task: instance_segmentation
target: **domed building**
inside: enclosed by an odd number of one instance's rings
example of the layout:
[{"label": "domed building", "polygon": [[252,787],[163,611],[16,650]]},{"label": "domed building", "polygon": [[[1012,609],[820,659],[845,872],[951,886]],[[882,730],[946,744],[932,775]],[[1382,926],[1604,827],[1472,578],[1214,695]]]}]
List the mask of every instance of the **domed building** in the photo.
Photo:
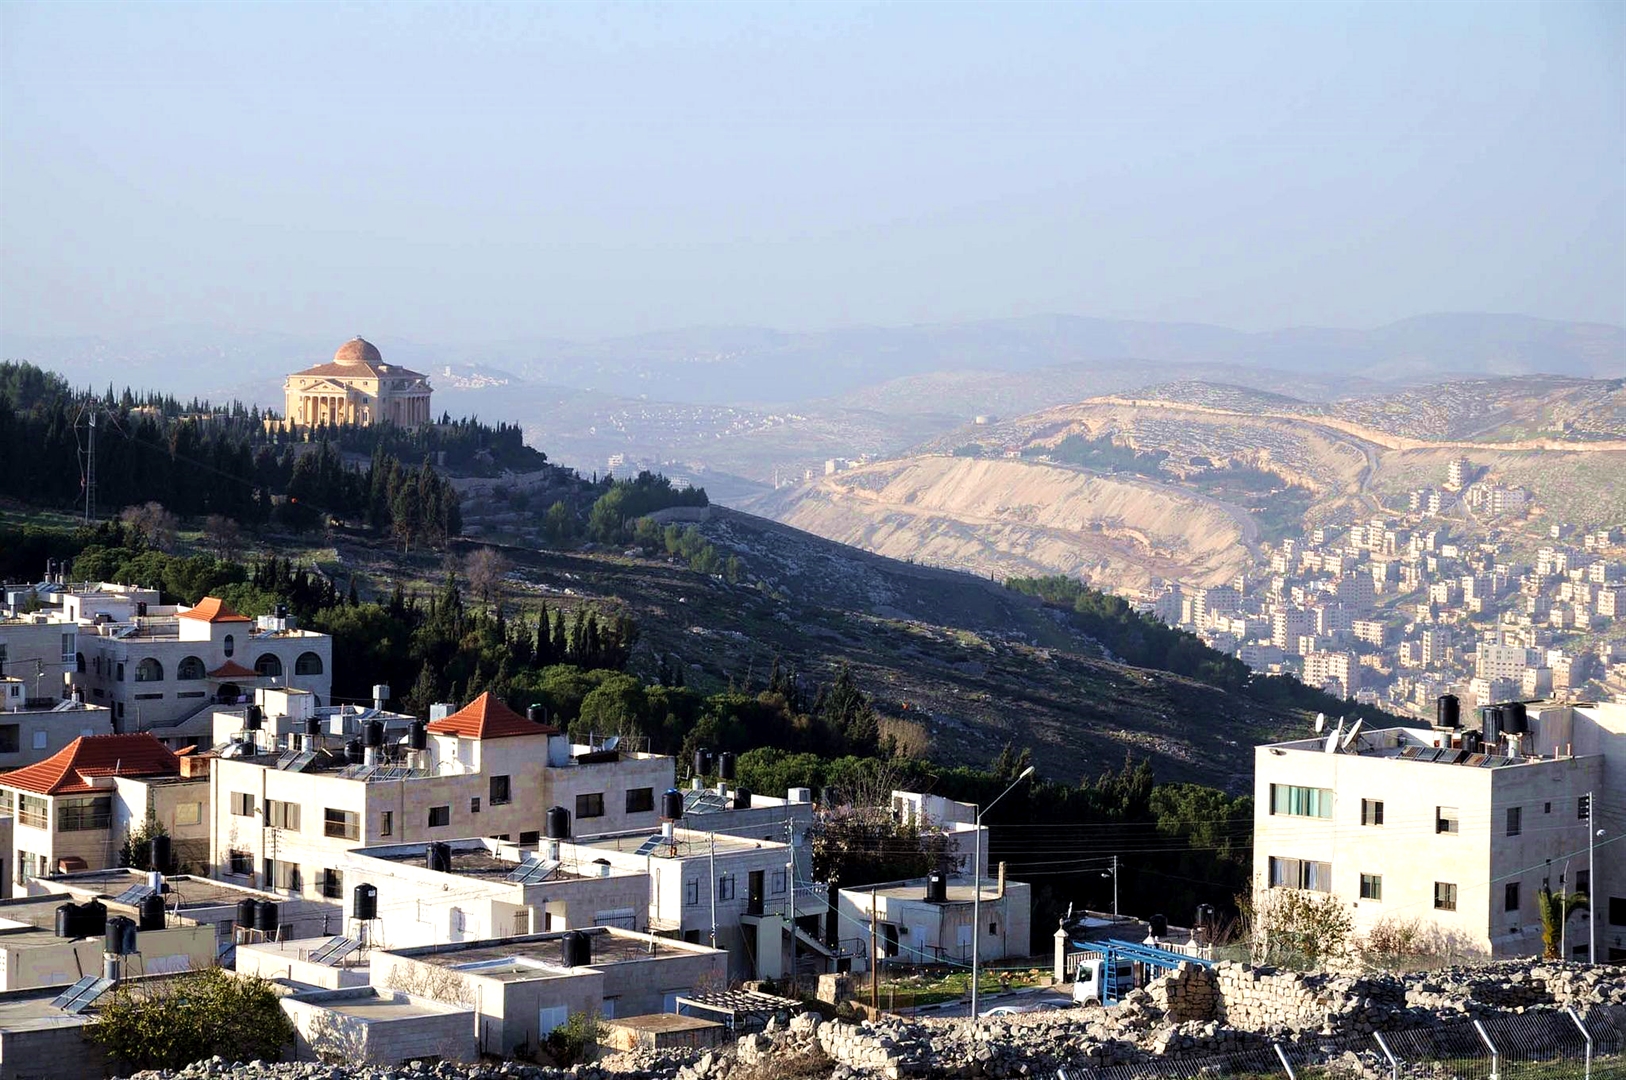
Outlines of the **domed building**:
[{"label": "domed building", "polygon": [[358,336],[340,347],[330,363],[318,365],[288,376],[285,382],[285,417],[288,424],[306,427],[328,424],[372,425],[386,423],[409,426],[432,422],[431,389],[424,374],[384,363],[377,347]]}]

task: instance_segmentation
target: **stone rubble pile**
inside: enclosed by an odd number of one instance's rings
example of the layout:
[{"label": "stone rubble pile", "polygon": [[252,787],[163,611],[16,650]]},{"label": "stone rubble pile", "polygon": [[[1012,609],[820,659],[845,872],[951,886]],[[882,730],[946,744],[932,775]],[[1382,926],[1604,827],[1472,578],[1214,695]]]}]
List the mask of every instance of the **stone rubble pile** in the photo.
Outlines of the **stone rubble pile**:
[{"label": "stone rubble pile", "polygon": [[[200,1062],[178,1073],[141,1073],[133,1080],[207,1080],[227,1076],[249,1080],[775,1080],[779,1078],[998,1080],[1051,1076],[1058,1067],[1095,1068],[1190,1055],[1270,1054],[1273,1040],[1305,1044],[1352,1034],[1431,1027],[1511,1012],[1626,1004],[1626,969],[1523,961],[1401,975],[1307,974],[1233,964],[1184,965],[1110,1009],[1070,1009],[970,1020],[940,1017],[892,1016],[852,1024],[807,1012],[711,1049],[629,1050],[564,1070],[517,1062],[458,1065],[414,1063],[397,1066]],[[1386,1076],[1381,1061],[1350,1051],[1346,1062],[1354,1075]]]}]

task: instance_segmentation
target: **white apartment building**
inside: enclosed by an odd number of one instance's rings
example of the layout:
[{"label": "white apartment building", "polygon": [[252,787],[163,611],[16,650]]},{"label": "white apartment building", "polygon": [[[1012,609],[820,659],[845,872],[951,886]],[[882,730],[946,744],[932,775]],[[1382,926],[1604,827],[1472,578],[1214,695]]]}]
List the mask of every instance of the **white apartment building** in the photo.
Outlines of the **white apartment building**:
[{"label": "white apartment building", "polygon": [[[1543,702],[1527,705],[1526,731],[1482,746],[1479,731],[1397,728],[1360,733],[1343,751],[1329,752],[1323,736],[1256,748],[1255,901],[1266,903],[1271,889],[1298,888],[1330,893],[1348,902],[1359,934],[1386,922],[1416,922],[1467,949],[1495,956],[1540,955],[1542,946],[1537,894],[1544,884],[1558,891],[1562,874],[1571,891],[1590,891],[1598,917],[1598,960],[1626,961],[1626,844],[1607,842],[1626,831],[1626,819],[1613,792],[1626,791],[1626,705],[1576,705]],[[1587,879],[1587,794],[1598,798],[1597,881]],[[1588,939],[1587,915],[1578,912],[1567,929],[1572,956],[1583,956]]]},{"label": "white apartment building", "polygon": [[209,597],[192,606],[158,606],[142,601],[143,613],[124,620],[79,622],[74,686],[83,687],[87,703],[111,707],[115,726],[120,732],[172,726],[219,703],[245,702],[254,688],[266,686],[296,687],[327,701],[331,693],[332,640],[328,635],[294,628],[286,617],[272,616],[254,620],[235,612],[220,599]]},{"label": "white apartment building", "polygon": [[674,785],[674,761],[667,757],[573,745],[558,729],[532,722],[485,693],[458,712],[423,725],[407,725],[404,746],[379,719],[341,715],[344,732],[287,733],[294,745],[237,744],[234,757],[221,756],[211,775],[211,860],[217,877],[301,895],[331,896],[346,852],[361,847],[492,835],[532,848],[540,842],[545,811],[555,804],[572,810],[578,832],[656,828],[659,795]]},{"label": "white apartment building", "polygon": [[1489,679],[1504,678],[1516,680],[1520,679],[1524,670],[1531,662],[1529,651],[1525,646],[1496,644],[1481,642],[1477,648],[1475,658],[1475,674],[1479,677]]},{"label": "white apartment building", "polygon": [[24,686],[26,698],[32,701],[55,701],[64,695],[65,682],[75,667],[79,629],[76,624],[65,622],[56,614],[34,613],[10,618],[0,618],[0,677],[18,678]]},{"label": "white apartment building", "polygon": [[1360,663],[1353,653],[1345,652],[1325,652],[1307,652],[1304,656],[1302,682],[1307,686],[1324,689],[1338,697],[1351,697],[1360,687]]},{"label": "white apartment building", "polygon": [[88,706],[70,697],[61,701],[32,698],[29,694],[29,687],[22,679],[0,678],[0,770],[10,770],[44,760],[62,749],[76,737],[112,733],[110,709]]}]

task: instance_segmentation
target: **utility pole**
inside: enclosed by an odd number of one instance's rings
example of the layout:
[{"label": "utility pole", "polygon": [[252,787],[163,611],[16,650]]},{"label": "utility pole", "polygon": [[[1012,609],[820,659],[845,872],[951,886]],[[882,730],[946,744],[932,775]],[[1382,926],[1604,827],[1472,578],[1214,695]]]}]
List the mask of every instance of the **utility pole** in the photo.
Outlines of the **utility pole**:
[{"label": "utility pole", "polygon": [[876,887],[872,885],[870,909],[870,963],[871,985],[871,1001],[872,1009],[879,1012],[878,980],[879,972],[879,959],[877,933]]},{"label": "utility pole", "polygon": [[1036,770],[1030,765],[1022,771],[1010,785],[985,807],[977,808],[974,817],[975,844],[974,853],[974,867],[971,988],[970,1001],[970,1016],[973,1022],[978,1019],[981,926],[980,905],[982,889],[982,859],[981,844],[983,815],[1001,799]]},{"label": "utility pole", "polygon": [[95,468],[97,413],[96,407],[92,405],[88,423],[88,445],[85,478],[85,499],[84,524],[89,525],[95,524],[95,495],[96,483]]},{"label": "utility pole", "polygon": [[1119,916],[1119,860],[1117,855],[1112,855],[1113,906],[1113,915],[1115,919]]},{"label": "utility pole", "polygon": [[799,985],[796,968],[797,936],[795,896],[796,888],[794,830],[794,821],[791,806],[787,801],[786,805],[787,819],[787,914],[790,936],[790,958],[789,971],[792,986],[799,997]]},{"label": "utility pole", "polygon": [[1589,861],[1588,880],[1588,902],[1589,944],[1588,961],[1589,965],[1596,965],[1596,938],[1598,885],[1595,875],[1595,840],[1597,836],[1594,793],[1589,791],[1586,797],[1587,804],[1588,856]]},{"label": "utility pole", "polygon": [[715,860],[715,832],[709,833],[710,843],[709,861],[711,882],[710,895],[711,919],[710,944],[714,950],[717,946],[717,910],[716,906],[718,881]]}]

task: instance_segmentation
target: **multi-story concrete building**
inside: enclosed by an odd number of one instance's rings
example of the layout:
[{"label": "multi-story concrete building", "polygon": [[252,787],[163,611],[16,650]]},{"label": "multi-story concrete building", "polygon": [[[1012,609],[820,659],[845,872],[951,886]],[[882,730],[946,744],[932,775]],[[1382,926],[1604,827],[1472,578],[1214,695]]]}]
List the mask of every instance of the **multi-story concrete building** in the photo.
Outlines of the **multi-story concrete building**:
[{"label": "multi-story concrete building", "polygon": [[117,731],[133,731],[172,726],[217,704],[244,701],[256,686],[287,686],[308,690],[325,701],[331,693],[332,640],[328,635],[297,629],[287,617],[275,616],[252,620],[212,596],[193,607],[144,605],[144,612],[126,621],[79,623],[74,685],[83,687],[87,703],[111,707]]},{"label": "multi-story concrete building", "polygon": [[1302,680],[1307,686],[1324,689],[1336,696],[1352,697],[1360,687],[1360,663],[1353,654],[1346,652],[1309,652],[1304,655],[1303,675]]},{"label": "multi-story concrete building", "polygon": [[240,756],[220,758],[212,774],[211,860],[218,876],[297,894],[318,895],[328,889],[350,848],[493,835],[531,848],[539,843],[546,809],[557,804],[572,811],[578,831],[655,830],[659,795],[674,785],[675,769],[670,757],[574,745],[558,729],[530,721],[486,693],[458,712],[406,731],[407,746],[385,738],[388,728],[381,722],[346,716],[339,721],[360,727],[360,737],[315,730],[294,747],[259,742],[238,744]]},{"label": "multi-story concrete building", "polygon": [[29,700],[54,702],[63,696],[65,681],[74,669],[77,655],[79,626],[71,622],[66,622],[56,613],[33,613],[0,620],[0,676],[20,679],[25,687],[26,696]]},{"label": "multi-story concrete building", "polygon": [[[1626,960],[1626,853],[1607,837],[1620,836],[1626,821],[1610,793],[1626,790],[1626,705],[1529,704],[1523,720],[1506,720],[1513,734],[1445,728],[1429,730],[1394,728],[1361,733],[1341,751],[1320,736],[1256,748],[1255,901],[1266,906],[1274,889],[1306,889],[1335,895],[1350,905],[1358,934],[1384,923],[1415,923],[1460,948],[1497,956],[1540,954],[1543,945],[1536,894],[1545,886],[1559,891],[1561,876],[1572,891],[1589,891],[1598,917],[1598,960]],[[1573,955],[1590,943],[1584,915],[1576,915],[1567,935]],[[1589,825],[1604,831],[1596,847],[1597,881],[1586,875]],[[1597,797],[1597,819],[1588,822],[1588,794]]]},{"label": "multi-story concrete building", "polygon": [[119,850],[131,830],[150,820],[162,824],[173,840],[177,862],[192,862],[202,853],[208,833],[206,759],[185,763],[147,733],[80,737],[46,760],[0,775],[0,815],[15,816],[13,879],[20,887],[32,879],[56,873],[98,869],[118,865]]},{"label": "multi-story concrete building", "polygon": [[13,769],[44,760],[60,750],[77,737],[112,733],[110,709],[88,705],[71,697],[60,701],[29,697],[27,685],[21,679],[0,678],[0,770]]}]

